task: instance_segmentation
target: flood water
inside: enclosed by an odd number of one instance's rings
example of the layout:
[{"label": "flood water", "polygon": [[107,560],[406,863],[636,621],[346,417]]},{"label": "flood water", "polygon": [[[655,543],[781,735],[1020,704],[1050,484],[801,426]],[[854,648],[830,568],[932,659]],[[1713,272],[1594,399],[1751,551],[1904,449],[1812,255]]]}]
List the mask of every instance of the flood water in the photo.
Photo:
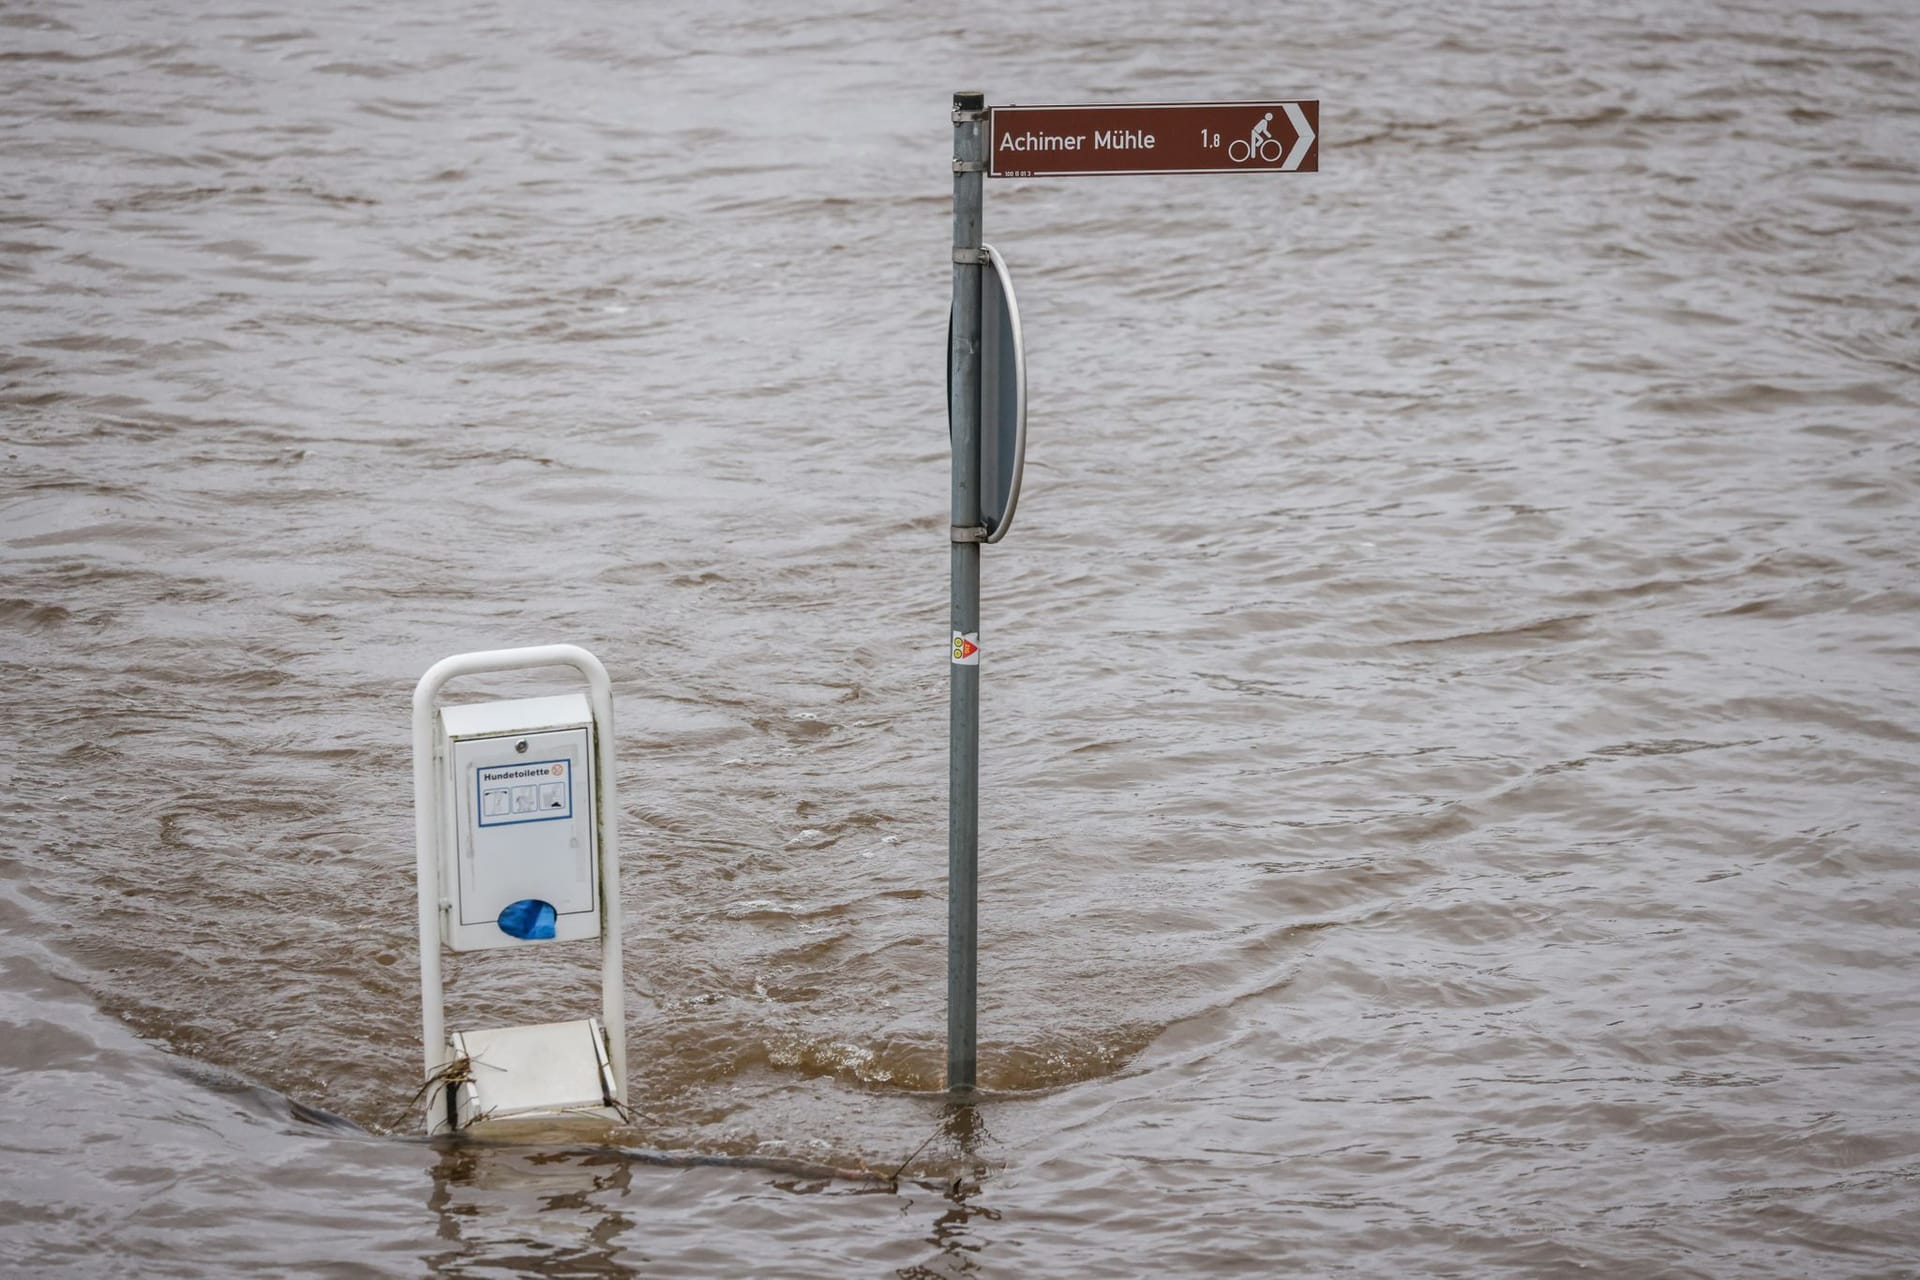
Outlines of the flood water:
[{"label": "flood water", "polygon": [[[6,791],[0,855],[0,1271],[62,1275],[1331,1275],[1920,1276],[1920,776],[1920,10],[1902,0],[1842,4],[1077,4],[772,6],[456,0],[399,5],[0,2],[0,613]],[[633,1123],[602,1142],[427,1143],[409,1106],[420,1073],[408,710],[414,680],[447,653],[564,640],[593,649],[616,678]],[[981,1101],[957,1112],[944,1102],[949,95],[976,87],[993,103],[1320,97],[1318,175],[989,181],[985,227],[1018,281],[1033,392],[1024,498],[1014,532],[984,554]],[[454,1027],[580,1016],[594,1007],[592,946],[454,962],[447,1002]],[[531,677],[467,681],[462,698],[550,690]]]}]

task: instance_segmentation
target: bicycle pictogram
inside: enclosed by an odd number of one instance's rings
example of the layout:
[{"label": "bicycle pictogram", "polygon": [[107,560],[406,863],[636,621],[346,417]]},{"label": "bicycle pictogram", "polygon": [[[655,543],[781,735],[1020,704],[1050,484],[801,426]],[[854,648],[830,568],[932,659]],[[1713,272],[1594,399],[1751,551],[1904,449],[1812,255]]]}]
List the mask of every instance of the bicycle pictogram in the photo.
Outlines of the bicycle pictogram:
[{"label": "bicycle pictogram", "polygon": [[1228,157],[1231,162],[1237,164],[1246,163],[1256,157],[1263,163],[1278,163],[1286,150],[1279,141],[1271,137],[1269,127],[1273,119],[1273,112],[1267,112],[1261,121],[1255,124],[1248,139],[1235,139],[1228,144]]}]

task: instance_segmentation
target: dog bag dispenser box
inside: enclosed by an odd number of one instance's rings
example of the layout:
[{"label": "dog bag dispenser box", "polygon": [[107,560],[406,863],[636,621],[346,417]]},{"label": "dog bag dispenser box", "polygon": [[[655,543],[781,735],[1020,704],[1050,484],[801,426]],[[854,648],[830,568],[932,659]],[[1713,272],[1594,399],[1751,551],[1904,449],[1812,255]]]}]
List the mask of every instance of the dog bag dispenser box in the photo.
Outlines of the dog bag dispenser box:
[{"label": "dog bag dispenser box", "polygon": [[[504,1122],[619,1121],[627,1100],[616,762],[610,678],[597,658],[575,645],[549,645],[454,655],[433,665],[416,686],[413,701],[415,849],[427,1131],[431,1135]],[[549,1021],[584,993],[564,989],[539,993],[548,1017],[532,1025],[471,1029],[447,1027],[441,952],[509,949],[491,964],[527,968],[529,980],[553,981],[555,968],[509,961],[510,949],[595,940],[601,949],[600,1015]],[[514,700],[440,705],[442,687],[458,677],[552,666],[570,667],[586,680],[588,691]]]},{"label": "dog bag dispenser box", "polygon": [[442,795],[452,811],[444,829],[453,835],[443,852],[443,889],[451,903],[442,916],[443,942],[455,951],[512,946],[529,941],[590,939],[600,935],[595,733],[591,709],[584,694],[570,694],[510,701],[445,706],[440,709],[440,779]]}]

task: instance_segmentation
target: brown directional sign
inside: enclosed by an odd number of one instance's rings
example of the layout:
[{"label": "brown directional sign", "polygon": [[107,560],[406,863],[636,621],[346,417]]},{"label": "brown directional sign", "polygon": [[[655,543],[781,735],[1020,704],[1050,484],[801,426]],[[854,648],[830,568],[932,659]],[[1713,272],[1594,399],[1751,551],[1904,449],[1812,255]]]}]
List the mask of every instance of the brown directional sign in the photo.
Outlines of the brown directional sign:
[{"label": "brown directional sign", "polygon": [[1263,102],[1028,106],[999,106],[990,109],[988,174],[995,177],[1242,172],[1317,172],[1319,100],[1287,100]]}]

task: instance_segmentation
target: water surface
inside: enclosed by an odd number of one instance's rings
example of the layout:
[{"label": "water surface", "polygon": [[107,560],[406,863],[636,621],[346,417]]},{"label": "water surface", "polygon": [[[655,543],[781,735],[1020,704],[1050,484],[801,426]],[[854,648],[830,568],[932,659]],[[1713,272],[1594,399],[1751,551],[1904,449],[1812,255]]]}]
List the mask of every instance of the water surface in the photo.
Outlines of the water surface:
[{"label": "water surface", "polygon": [[[0,835],[1,1262],[37,1274],[1301,1275],[1910,1275],[1920,1271],[1920,1000],[1914,996],[1920,589],[1920,17],[1907,6],[1229,6],[838,6],[799,19],[745,4],[118,5],[31,0],[0,7],[0,615],[9,819]],[[407,703],[418,674],[448,652],[564,639],[599,653],[617,680],[634,1124],[601,1146],[420,1143]],[[943,394],[952,90],[1007,103],[1320,96],[1323,171],[1287,177],[990,182],[985,225],[1018,279],[1034,396],[1020,523],[984,568],[981,1105],[957,1116],[943,1105],[947,462]],[[459,959],[448,994],[453,1025],[551,1017],[550,991],[592,1008],[593,948]],[[663,1165],[633,1151],[908,1170],[899,1187],[764,1168]],[[472,697],[535,691],[526,679],[472,682]]]}]

